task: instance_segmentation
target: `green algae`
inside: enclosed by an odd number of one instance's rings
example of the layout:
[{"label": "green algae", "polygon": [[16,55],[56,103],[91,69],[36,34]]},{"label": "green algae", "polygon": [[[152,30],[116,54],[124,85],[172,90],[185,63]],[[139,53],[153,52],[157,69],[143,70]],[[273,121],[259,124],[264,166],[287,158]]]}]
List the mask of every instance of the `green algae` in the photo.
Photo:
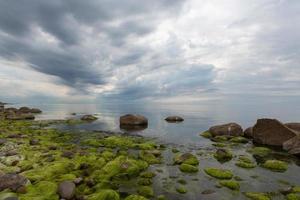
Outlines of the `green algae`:
[{"label": "green algae", "polygon": [[186,187],[182,186],[178,186],[180,187],[176,187],[176,191],[181,194],[183,194],[187,193],[187,191]]},{"label": "green algae", "polygon": [[238,137],[234,137],[229,140],[230,142],[237,143],[248,143],[248,139],[245,138],[241,136],[236,136]]},{"label": "green algae", "polygon": [[291,193],[287,195],[286,198],[288,200],[300,200],[300,194],[295,193]]},{"label": "green algae", "polygon": [[224,169],[214,168],[210,167],[212,168],[206,168],[204,169],[205,173],[215,178],[220,179],[231,179],[233,176],[232,172],[230,170]]},{"label": "green algae", "polygon": [[157,200],[167,200],[167,198],[163,195],[159,195],[157,198]]},{"label": "green algae", "polygon": [[20,196],[20,200],[48,200],[59,199],[57,193],[56,195],[57,189],[57,184],[53,182],[45,181],[40,181],[40,182],[34,185],[29,185],[27,188],[27,193],[25,194],[21,194]]},{"label": "green algae", "polygon": [[139,178],[137,183],[140,185],[148,186],[152,184],[152,179],[150,178],[140,178],[140,180]]},{"label": "green algae", "polygon": [[187,173],[194,173],[198,172],[198,167],[188,164],[182,163],[179,168],[180,170],[181,171]]},{"label": "green algae", "polygon": [[90,195],[88,199],[91,200],[120,200],[119,194],[116,191],[109,189],[105,190],[101,190],[91,195]]},{"label": "green algae", "polygon": [[185,153],[183,154],[179,153],[175,155],[174,159],[174,163],[177,164],[182,164],[197,165],[199,164],[199,162],[196,156],[190,153]]},{"label": "green algae", "polygon": [[131,195],[127,197],[126,196],[125,200],[146,200],[148,199],[143,196],[137,195]]},{"label": "green algae", "polygon": [[239,190],[240,186],[239,182],[232,180],[221,180],[223,181],[219,181],[219,183],[220,185],[228,188],[232,190]]},{"label": "green algae", "polygon": [[286,162],[277,160],[267,160],[262,166],[265,168],[269,169],[276,172],[283,172],[287,170],[288,166],[288,164]]},{"label": "green algae", "polygon": [[213,137],[211,133],[209,131],[205,131],[205,132],[200,133],[200,137],[201,136],[205,138],[212,138]]},{"label": "green algae", "polygon": [[296,193],[300,193],[300,186],[295,186],[292,188],[292,192]]},{"label": "green algae", "polygon": [[245,193],[244,193],[247,198],[254,200],[271,200],[271,199],[268,194],[264,193],[254,192],[247,192]]},{"label": "green algae", "polygon": [[139,154],[139,157],[143,160],[147,162],[149,164],[159,164],[161,162],[159,157],[158,157],[151,153],[147,151],[141,150]]},{"label": "green algae", "polygon": [[218,161],[224,163],[222,162],[227,162],[231,160],[233,157],[232,152],[227,149],[218,149],[214,154],[214,158],[218,160]]},{"label": "green algae", "polygon": [[240,156],[238,160],[235,164],[237,166],[243,168],[249,168],[247,169],[251,168],[255,168],[256,166],[256,164],[249,158],[245,156]]},{"label": "green algae", "polygon": [[271,152],[272,150],[266,147],[255,147],[253,148],[248,150],[248,152],[255,156],[255,155],[258,156],[264,157],[268,156]]},{"label": "green algae", "polygon": [[137,190],[138,194],[139,194],[145,197],[149,198],[154,196],[154,193],[152,187],[146,186],[141,186],[138,188],[138,192]]},{"label": "green algae", "polygon": [[147,178],[152,178],[156,176],[157,175],[153,172],[147,171],[140,173],[140,177]]}]

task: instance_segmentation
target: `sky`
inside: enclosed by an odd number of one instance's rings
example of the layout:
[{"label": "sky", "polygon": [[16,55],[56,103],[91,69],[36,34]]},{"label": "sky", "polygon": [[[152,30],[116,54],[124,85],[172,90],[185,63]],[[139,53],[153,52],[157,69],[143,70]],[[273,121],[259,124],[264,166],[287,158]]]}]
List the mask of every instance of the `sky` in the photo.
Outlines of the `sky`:
[{"label": "sky", "polygon": [[300,99],[300,0],[292,0],[153,0],[149,1],[133,0],[53,0],[49,1],[33,0],[0,0],[0,101],[67,102],[87,102],[121,100],[121,101],[144,100],[153,101],[180,102],[221,99],[234,97],[257,98],[261,97],[270,98],[284,97]]}]

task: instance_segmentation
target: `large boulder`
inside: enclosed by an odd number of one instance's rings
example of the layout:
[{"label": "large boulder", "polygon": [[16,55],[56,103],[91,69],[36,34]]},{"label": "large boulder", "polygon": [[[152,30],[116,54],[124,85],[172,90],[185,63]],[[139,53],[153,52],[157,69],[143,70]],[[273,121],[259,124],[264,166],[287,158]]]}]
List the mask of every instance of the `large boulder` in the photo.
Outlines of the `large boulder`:
[{"label": "large boulder", "polygon": [[248,127],[250,128],[245,129],[244,133],[244,137],[249,138],[253,138],[253,127]]},{"label": "large boulder", "polygon": [[174,122],[172,123],[177,122],[181,122],[185,120],[181,117],[179,116],[168,116],[168,117],[164,119],[168,122]]},{"label": "large boulder", "polygon": [[18,112],[23,113],[30,113],[31,111],[31,109],[27,107],[23,107],[19,108]]},{"label": "large boulder", "polygon": [[20,188],[24,186],[28,183],[28,180],[24,177],[20,175],[16,174],[5,174],[0,176],[0,192],[4,190],[9,189],[15,192],[16,191]]},{"label": "large boulder", "polygon": [[37,114],[42,113],[42,110],[41,110],[37,108],[33,108],[30,110],[30,114],[31,113]]},{"label": "large boulder", "polygon": [[289,128],[276,119],[258,119],[257,122],[253,128],[253,140],[255,143],[267,145],[278,146],[282,146],[284,142],[296,136],[297,132]]},{"label": "large boulder", "polygon": [[288,140],[283,143],[283,149],[287,151],[291,154],[295,155],[300,156],[300,135],[298,135]]},{"label": "large boulder", "polygon": [[121,116],[120,119],[120,123],[121,127],[122,125],[139,126],[146,126],[148,123],[148,121],[146,117],[140,115],[126,114],[128,115]]},{"label": "large boulder", "polygon": [[229,123],[227,124],[218,125],[211,127],[210,127],[209,131],[214,137],[217,136],[223,136],[221,135],[230,136],[242,136],[243,134],[243,130],[241,126],[236,123]]},{"label": "large boulder", "polygon": [[300,123],[287,123],[283,125],[287,126],[289,128],[294,130],[300,133]]}]

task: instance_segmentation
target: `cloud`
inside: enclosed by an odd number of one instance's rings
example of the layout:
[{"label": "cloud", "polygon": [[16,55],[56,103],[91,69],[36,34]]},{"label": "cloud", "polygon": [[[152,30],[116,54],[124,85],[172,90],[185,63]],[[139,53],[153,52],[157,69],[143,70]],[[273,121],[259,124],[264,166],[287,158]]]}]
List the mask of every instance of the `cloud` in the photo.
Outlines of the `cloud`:
[{"label": "cloud", "polygon": [[[8,85],[23,88],[18,93],[35,96],[47,96],[43,90],[49,88],[55,88],[59,93],[49,95],[55,98],[84,97],[88,99],[106,98],[111,99],[150,99],[177,98],[182,95],[184,100],[188,95],[191,99],[212,98],[234,95],[285,95],[290,94],[299,95],[300,77],[299,79],[300,28],[296,25],[300,19],[300,3],[296,0],[289,1],[281,0],[255,0],[248,2],[233,0],[226,1],[210,0],[156,0],[150,1],[128,0],[124,1],[114,0],[55,0],[49,1],[29,0],[22,4],[18,0],[0,1],[0,60],[1,64],[0,72],[5,79],[0,79],[0,91],[8,91]],[[31,71],[36,81],[32,82],[28,79],[18,80],[21,74],[29,75]],[[12,68],[16,73],[8,72],[7,68]],[[6,95],[19,96],[13,93],[5,92]],[[39,83],[41,86],[39,90],[35,85]],[[25,84],[20,87],[22,80]]]}]

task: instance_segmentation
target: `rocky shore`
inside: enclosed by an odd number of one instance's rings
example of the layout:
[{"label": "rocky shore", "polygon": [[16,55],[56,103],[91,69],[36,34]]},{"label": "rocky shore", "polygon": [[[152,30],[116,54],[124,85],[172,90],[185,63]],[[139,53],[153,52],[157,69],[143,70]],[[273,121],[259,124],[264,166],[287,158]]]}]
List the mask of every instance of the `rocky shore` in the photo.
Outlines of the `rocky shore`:
[{"label": "rocky shore", "polygon": [[[173,200],[185,199],[189,200],[210,199],[245,199],[264,200],[279,199],[296,200],[300,198],[300,177],[296,171],[300,169],[299,154],[299,124],[295,123],[283,124],[277,120],[269,119],[259,119],[255,125],[244,131],[240,125],[233,123],[215,126],[200,134],[199,140],[207,140],[207,146],[201,147],[179,146],[159,143],[152,139],[127,135],[99,132],[82,132],[60,131],[49,125],[64,123],[68,124],[77,123],[77,120],[43,121],[37,121],[6,117],[11,115],[16,116],[27,114],[33,114],[31,108],[8,109],[3,107],[0,123],[0,200],[54,200],[58,199],[73,200]],[[120,126],[147,126],[148,121],[145,117],[138,115],[125,115],[120,118]],[[80,117],[80,123],[88,123],[97,119],[93,114]],[[176,116],[170,116],[166,121],[179,122],[184,120]]]}]

